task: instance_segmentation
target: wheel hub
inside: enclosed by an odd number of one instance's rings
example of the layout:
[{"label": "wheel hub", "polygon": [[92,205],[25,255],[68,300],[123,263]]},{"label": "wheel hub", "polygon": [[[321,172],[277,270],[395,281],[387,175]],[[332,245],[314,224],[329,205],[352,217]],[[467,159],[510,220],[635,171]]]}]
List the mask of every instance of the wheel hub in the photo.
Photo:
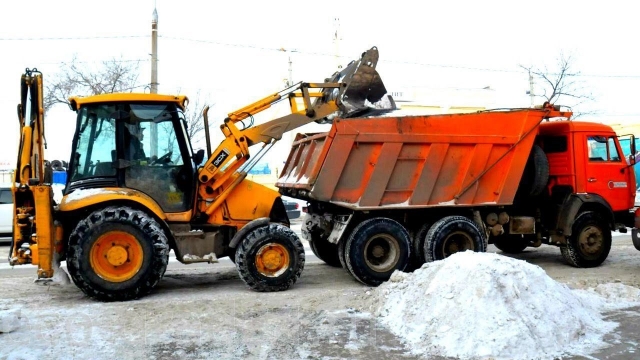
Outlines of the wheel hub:
[{"label": "wheel hub", "polygon": [[584,229],[580,235],[579,242],[581,250],[583,253],[592,255],[597,254],[602,250],[603,246],[603,235],[602,231],[598,228],[594,226],[589,226]]},{"label": "wheel hub", "polygon": [[289,266],[290,261],[287,249],[281,244],[270,243],[261,247],[256,254],[256,267],[259,273],[268,277],[276,277],[284,273]]},{"label": "wheel hub", "polygon": [[400,249],[396,239],[387,234],[379,234],[370,238],[365,245],[364,250],[364,259],[367,266],[374,271],[379,272],[386,272],[395,268],[399,260],[400,254]]},{"label": "wheel hub", "polygon": [[466,233],[461,231],[457,231],[452,233],[445,238],[444,243],[442,249],[444,258],[445,258],[457,252],[469,250],[475,250],[473,239]]},{"label": "wheel hub", "polygon": [[377,258],[380,258],[384,256],[385,251],[382,246],[374,246],[373,250],[372,251],[372,255]]},{"label": "wheel hub", "polygon": [[127,232],[121,231],[109,231],[100,236],[92,245],[90,251],[90,264],[93,271],[102,279],[112,282],[124,282],[134,277],[143,265],[144,253],[142,246],[135,236]]},{"label": "wheel hub", "polygon": [[125,263],[128,259],[128,254],[126,249],[121,246],[117,245],[110,248],[107,252],[107,259],[110,264],[114,266],[119,266]]}]

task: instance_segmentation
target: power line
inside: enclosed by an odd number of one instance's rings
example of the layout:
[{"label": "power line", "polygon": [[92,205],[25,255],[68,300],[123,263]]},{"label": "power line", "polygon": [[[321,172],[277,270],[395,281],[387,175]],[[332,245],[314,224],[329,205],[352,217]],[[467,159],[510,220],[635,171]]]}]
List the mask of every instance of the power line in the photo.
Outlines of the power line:
[{"label": "power line", "polygon": [[39,41],[62,40],[87,40],[110,39],[138,38],[149,38],[151,35],[121,35],[117,36],[103,36],[69,37],[0,37],[0,41]]},{"label": "power line", "polygon": [[[528,74],[526,70],[513,70],[489,68],[474,67],[454,65],[450,65],[427,63],[388,59],[381,59],[378,63],[385,63],[411,65],[415,65],[429,67],[457,69],[464,70],[501,73]],[[165,39],[195,42],[223,46],[269,51],[283,52],[284,48],[267,47],[254,45],[229,43],[198,39],[179,37],[163,36],[159,36]],[[640,75],[615,75],[593,74],[575,74],[571,76],[582,77],[611,78],[621,78],[640,79]],[[328,57],[334,57],[350,59],[351,57],[327,53],[299,50],[290,50],[288,51],[308,55],[312,55]],[[544,73],[547,75],[559,75],[554,73]]]},{"label": "power line", "polygon": [[[464,70],[482,72],[488,72],[512,74],[527,74],[526,70],[513,70],[452,65],[427,63],[389,59],[381,59],[380,63],[411,65],[439,68]],[[0,41],[39,41],[62,40],[92,40],[149,38],[151,35],[120,35],[116,36],[97,36],[73,37],[0,37]],[[256,45],[231,43],[216,41],[199,39],[158,35],[161,38],[171,40],[185,41],[231,47],[267,51],[282,52],[284,48],[271,47],[267,47]],[[599,78],[624,79],[640,79],[640,75],[621,75],[599,74],[581,74],[571,75],[576,77]],[[289,50],[287,51],[308,55],[328,57],[336,57],[337,54],[300,50]],[[346,56],[338,55],[337,58],[350,59],[350,57]],[[559,74],[553,73],[544,73],[547,75],[554,76]]]},{"label": "power line", "polygon": [[109,63],[121,63],[138,62],[147,61],[148,59],[144,58],[146,59],[132,59],[114,60],[116,59],[108,60],[101,60],[81,61],[77,60],[73,61],[64,61],[52,62],[48,62],[38,63],[41,65],[63,65],[71,63],[78,64],[91,64],[108,62]]}]

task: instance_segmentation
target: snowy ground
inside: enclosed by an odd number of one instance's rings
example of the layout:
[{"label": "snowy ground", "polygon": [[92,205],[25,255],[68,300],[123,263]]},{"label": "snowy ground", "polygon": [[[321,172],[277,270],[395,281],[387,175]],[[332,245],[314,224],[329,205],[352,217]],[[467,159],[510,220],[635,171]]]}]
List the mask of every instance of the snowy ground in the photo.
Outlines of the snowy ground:
[{"label": "snowy ground", "polygon": [[[74,286],[44,287],[33,284],[34,273],[27,268],[8,269],[5,263],[0,263],[0,311],[20,311],[19,327],[14,331],[0,335],[0,359],[52,358],[57,359],[202,359],[207,358],[340,359],[344,358],[403,359],[425,358],[402,332],[398,332],[378,309],[385,303],[377,297],[379,291],[356,282],[344,270],[327,266],[309,255],[301,280],[287,292],[266,294],[250,291],[239,278],[232,263],[225,261],[212,265],[184,266],[172,261],[157,291],[140,300],[117,303],[101,303],[88,299]],[[614,246],[608,260],[597,269],[575,269],[564,264],[557,248],[548,246],[529,250],[515,258],[540,266],[553,279],[565,285],[570,293],[608,298],[609,303],[627,302],[638,294],[623,285],[640,288],[640,253],[634,249],[628,236],[614,237]],[[555,291],[554,285],[539,282],[529,283],[540,302],[530,315],[540,312],[541,321],[563,309],[564,313],[587,311],[597,318],[591,324],[601,324],[602,348],[571,346],[576,354],[563,359],[628,359],[640,356],[640,306],[618,309],[611,306],[569,308],[557,302],[563,298],[537,290]],[[461,348],[471,340],[476,341],[491,323],[496,321],[496,313],[481,310],[477,314],[487,317],[484,331],[464,321],[469,308],[485,309],[491,305],[471,299],[467,302],[440,302],[445,308],[425,308],[423,312],[444,322],[449,332],[465,329],[469,334],[458,339]],[[442,283],[464,284],[458,273],[447,271],[438,275]],[[544,342],[523,338],[521,342],[510,343],[511,350]],[[494,298],[496,308],[515,300]],[[414,316],[420,302],[408,304]],[[487,339],[502,341],[494,331]],[[5,258],[6,248],[1,247],[0,259]],[[457,296],[462,296],[465,287],[459,287]],[[550,325],[548,332],[559,331]],[[430,359],[447,358],[433,355]]]}]

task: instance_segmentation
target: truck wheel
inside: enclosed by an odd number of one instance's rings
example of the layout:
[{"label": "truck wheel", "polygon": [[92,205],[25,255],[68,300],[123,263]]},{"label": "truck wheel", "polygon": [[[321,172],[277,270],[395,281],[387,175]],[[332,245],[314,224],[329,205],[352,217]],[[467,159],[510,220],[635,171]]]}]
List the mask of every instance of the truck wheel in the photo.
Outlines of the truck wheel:
[{"label": "truck wheel", "polygon": [[160,224],[145,212],[128,207],[109,207],[95,211],[79,222],[70,235],[67,256],[67,267],[73,281],[88,296],[104,301],[124,301],[141,297],[149,293],[158,283],[164,274],[168,263],[169,247],[166,236]]},{"label": "truck wheel", "polygon": [[304,247],[297,235],[289,228],[280,224],[272,223],[265,226],[259,227],[248,233],[236,250],[235,261],[240,277],[248,286],[257,291],[264,292],[283,291],[291,287],[297,280],[303,271],[305,260]]},{"label": "truck wheel", "polygon": [[307,240],[314,255],[327,264],[334,267],[341,267],[341,263],[339,257],[339,249],[338,244],[329,243],[325,238],[322,237],[323,232],[316,223],[310,220],[311,215],[306,213],[301,230],[302,232],[303,238]]},{"label": "truck wheel", "polygon": [[455,253],[469,250],[477,252],[486,252],[486,242],[482,233],[473,221],[463,216],[447,216],[436,222],[427,233],[424,249],[425,258],[428,263],[437,260],[442,260]]},{"label": "truck wheel", "polygon": [[386,218],[379,217],[366,220],[359,224],[352,232],[345,245],[344,257],[349,272],[359,281],[367,285],[376,286],[387,280],[395,270],[404,270],[410,262],[410,238],[408,232],[399,222]]},{"label": "truck wheel", "polygon": [[420,268],[426,261],[424,250],[424,246],[426,239],[427,234],[433,223],[425,223],[418,231],[413,239],[412,244],[412,256],[415,268]]},{"label": "truck wheel", "polygon": [[312,251],[317,257],[328,265],[335,267],[341,267],[341,263],[339,259],[338,249],[338,245],[331,243],[326,240],[317,238],[308,242]]},{"label": "truck wheel", "polygon": [[500,250],[505,253],[512,254],[518,254],[525,250],[529,246],[529,241],[525,238],[520,237],[516,235],[503,234],[499,236],[495,239],[493,244]]},{"label": "truck wheel", "polygon": [[612,243],[611,231],[607,222],[597,212],[591,211],[584,211],[575,220],[572,229],[572,233],[567,242],[567,246],[561,247],[561,252],[563,257],[570,265],[583,268],[589,268],[598,266],[604,262],[610,251]]},{"label": "truck wheel", "polygon": [[533,145],[532,150],[524,169],[521,186],[521,190],[524,195],[531,196],[539,196],[545,189],[549,179],[549,164],[546,155],[540,146],[536,145]]},{"label": "truck wheel", "polygon": [[344,269],[348,272],[351,273],[346,263],[346,259],[345,254],[347,239],[340,239],[338,245],[338,255],[340,263],[343,269]]}]

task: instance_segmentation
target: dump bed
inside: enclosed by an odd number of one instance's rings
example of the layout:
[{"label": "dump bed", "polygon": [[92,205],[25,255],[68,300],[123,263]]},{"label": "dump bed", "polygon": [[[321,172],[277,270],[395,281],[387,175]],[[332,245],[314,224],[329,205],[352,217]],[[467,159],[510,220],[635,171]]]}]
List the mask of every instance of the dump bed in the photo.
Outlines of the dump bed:
[{"label": "dump bed", "polygon": [[564,114],[549,108],[440,115],[335,119],[328,133],[298,134],[276,186],[285,194],[334,203],[354,209],[374,209],[382,207],[410,207],[492,205],[507,205],[512,204],[540,123],[544,118],[560,116]]}]

